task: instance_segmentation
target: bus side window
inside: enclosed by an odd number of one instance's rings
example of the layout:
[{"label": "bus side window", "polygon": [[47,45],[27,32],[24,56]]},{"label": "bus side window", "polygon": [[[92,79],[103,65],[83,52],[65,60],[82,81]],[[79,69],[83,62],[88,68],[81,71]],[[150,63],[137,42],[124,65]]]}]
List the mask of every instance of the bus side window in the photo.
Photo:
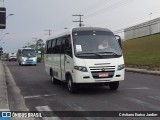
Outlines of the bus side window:
[{"label": "bus side window", "polygon": [[62,53],[61,52],[60,48],[61,46],[61,39],[59,37],[56,41],[55,49],[55,53],[58,54]]},{"label": "bus side window", "polygon": [[70,57],[74,57],[72,55],[72,50],[71,39],[70,35],[68,36],[66,36],[65,39],[65,53],[69,55]]},{"label": "bus side window", "polygon": [[52,40],[48,41],[47,50],[47,54],[50,54],[51,52],[52,41],[50,41]]},{"label": "bus side window", "polygon": [[52,45],[51,49],[52,47],[51,53],[54,54],[55,52],[55,44],[56,40],[53,39],[52,41]]},{"label": "bus side window", "polygon": [[48,40],[45,45],[45,53],[47,54],[48,53],[47,50]]},{"label": "bus side window", "polygon": [[61,54],[64,54],[65,52],[65,37],[62,37],[61,40],[62,40],[61,43]]}]

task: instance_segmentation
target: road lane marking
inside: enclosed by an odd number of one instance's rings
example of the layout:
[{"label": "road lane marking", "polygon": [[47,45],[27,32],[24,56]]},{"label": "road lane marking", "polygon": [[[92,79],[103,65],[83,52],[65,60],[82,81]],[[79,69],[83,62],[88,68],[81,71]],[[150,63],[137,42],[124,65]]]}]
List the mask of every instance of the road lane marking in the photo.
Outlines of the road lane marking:
[{"label": "road lane marking", "polygon": [[39,95],[35,95],[33,96],[24,96],[25,99],[29,98],[33,98],[42,97]]},{"label": "road lane marking", "polygon": [[154,110],[159,111],[160,111],[160,107],[147,102],[134,98],[126,98],[129,100],[140,105],[144,105],[142,106],[147,107]]},{"label": "road lane marking", "polygon": [[140,87],[138,88],[126,88],[128,89],[141,90],[146,90],[151,88],[145,87]]},{"label": "road lane marking", "polygon": [[153,99],[160,100],[160,96],[148,96],[148,97]]},{"label": "road lane marking", "polygon": [[[87,111],[84,109],[80,106],[76,104],[67,104],[67,105],[76,111]],[[83,117],[86,118],[88,120],[94,120],[90,117]],[[99,118],[98,116],[97,118]]]},{"label": "road lane marking", "polygon": [[[53,112],[49,107],[50,106],[38,106],[34,107],[38,110],[37,111],[41,112],[39,111],[46,111],[51,112],[55,115],[53,116],[56,116]],[[43,117],[43,120],[60,120],[60,118],[58,117]]]},{"label": "road lane marking", "polygon": [[34,98],[43,97],[47,97],[56,95],[57,94],[52,94],[48,95],[50,94],[46,94],[44,95],[38,95],[28,96],[24,96],[25,99]]}]

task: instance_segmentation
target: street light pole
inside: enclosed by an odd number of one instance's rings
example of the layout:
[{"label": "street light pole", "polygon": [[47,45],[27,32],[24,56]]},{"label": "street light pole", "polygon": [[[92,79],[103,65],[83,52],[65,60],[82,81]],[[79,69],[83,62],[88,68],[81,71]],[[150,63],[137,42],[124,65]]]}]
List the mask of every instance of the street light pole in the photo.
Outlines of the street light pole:
[{"label": "street light pole", "polygon": [[15,14],[10,14],[6,16],[6,20],[9,16],[13,16]]}]

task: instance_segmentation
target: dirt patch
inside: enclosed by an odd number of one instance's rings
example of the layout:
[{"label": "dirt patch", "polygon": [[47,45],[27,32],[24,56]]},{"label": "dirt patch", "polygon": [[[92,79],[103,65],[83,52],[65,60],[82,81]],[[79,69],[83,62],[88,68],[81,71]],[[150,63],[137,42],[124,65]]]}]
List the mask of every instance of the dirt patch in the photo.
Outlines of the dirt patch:
[{"label": "dirt patch", "polygon": [[154,65],[153,64],[147,65],[133,64],[126,64],[126,67],[132,68],[145,69],[149,70],[160,71],[160,64]]}]

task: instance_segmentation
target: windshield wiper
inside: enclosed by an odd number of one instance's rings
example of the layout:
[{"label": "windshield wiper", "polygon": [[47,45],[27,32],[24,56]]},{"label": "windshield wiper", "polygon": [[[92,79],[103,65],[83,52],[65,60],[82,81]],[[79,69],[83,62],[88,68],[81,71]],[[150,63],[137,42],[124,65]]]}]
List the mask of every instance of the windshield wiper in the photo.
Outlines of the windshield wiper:
[{"label": "windshield wiper", "polygon": [[83,55],[88,54],[92,54],[96,55],[100,57],[109,55],[120,56],[120,55],[114,52],[83,52],[85,53],[81,52],[83,53],[78,53],[75,55],[81,55],[85,54]]},{"label": "windshield wiper", "polygon": [[85,53],[81,52],[83,53],[79,53],[75,54],[78,55],[89,54],[93,54],[98,56],[102,56],[98,53],[90,52],[83,52]]},{"label": "windshield wiper", "polygon": [[102,55],[114,55],[118,56],[120,55],[114,52],[96,52],[97,54]]}]

